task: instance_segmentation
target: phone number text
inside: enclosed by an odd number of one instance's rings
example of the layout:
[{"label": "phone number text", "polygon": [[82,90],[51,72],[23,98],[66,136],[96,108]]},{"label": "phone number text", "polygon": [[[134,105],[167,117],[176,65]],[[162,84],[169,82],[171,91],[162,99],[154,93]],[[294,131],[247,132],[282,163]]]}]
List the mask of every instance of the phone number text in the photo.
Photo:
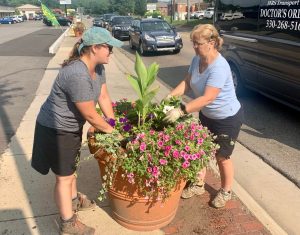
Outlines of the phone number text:
[{"label": "phone number text", "polygon": [[266,28],[276,29],[287,30],[291,30],[300,31],[300,22],[298,21],[294,21],[276,20],[266,20]]}]

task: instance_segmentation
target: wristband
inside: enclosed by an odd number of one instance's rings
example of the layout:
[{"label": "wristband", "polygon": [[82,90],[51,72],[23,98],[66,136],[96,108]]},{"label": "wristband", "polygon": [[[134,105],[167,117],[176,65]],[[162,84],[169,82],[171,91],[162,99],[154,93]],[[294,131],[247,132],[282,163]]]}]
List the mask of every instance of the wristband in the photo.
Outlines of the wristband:
[{"label": "wristband", "polygon": [[186,110],[186,106],[182,103],[180,103],[180,108],[183,112],[184,114],[188,114]]}]

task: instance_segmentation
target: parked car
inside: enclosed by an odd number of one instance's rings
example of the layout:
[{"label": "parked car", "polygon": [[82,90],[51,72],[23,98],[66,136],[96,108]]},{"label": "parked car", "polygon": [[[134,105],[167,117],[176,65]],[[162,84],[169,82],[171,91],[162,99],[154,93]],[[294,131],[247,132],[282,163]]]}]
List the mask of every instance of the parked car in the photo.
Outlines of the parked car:
[{"label": "parked car", "polygon": [[5,18],[0,18],[0,24],[14,24],[15,22],[12,18],[8,17],[3,17]]},{"label": "parked car", "polygon": [[202,10],[194,12],[194,18],[197,19],[203,19],[204,17],[204,12],[205,11]]},{"label": "parked car", "polygon": [[[291,14],[291,12],[300,12],[300,5],[280,5],[280,12],[286,12],[286,14],[267,14],[270,12],[276,12],[277,6],[269,4],[267,0],[263,1],[251,0],[247,0],[247,6],[241,1],[228,0],[226,1],[216,0],[216,15],[214,24],[224,39],[224,43],[222,53],[229,63],[232,71],[233,79],[236,89],[238,95],[243,95],[245,88],[249,88],[275,100],[299,110],[300,110],[300,27],[297,14]],[[233,13],[235,9],[239,9],[239,16],[238,20],[224,21],[222,18],[230,9]]]},{"label": "parked car", "polygon": [[133,18],[129,16],[114,16],[113,18],[112,16],[111,22],[109,28],[111,32],[113,37],[117,38],[122,39],[126,38],[127,40],[129,37],[129,29],[133,20]]},{"label": "parked car", "polygon": [[19,15],[17,16],[16,16],[19,20],[20,22],[24,22],[24,20],[23,16]]},{"label": "parked car", "polygon": [[235,19],[245,18],[245,17],[242,12],[235,12],[232,14],[232,18]]},{"label": "parked car", "polygon": [[220,20],[225,20],[223,21],[228,20],[233,20],[233,14],[231,13],[222,13],[221,18],[220,16]]},{"label": "parked car", "polygon": [[93,26],[98,27],[103,27],[104,22],[103,19],[99,18],[94,18],[93,21]]},{"label": "parked car", "polygon": [[[58,22],[61,26],[70,26],[72,23],[73,22],[69,19],[65,17],[60,16],[56,16],[56,18]],[[43,19],[43,23],[47,25],[48,26],[52,26],[52,22],[50,21],[45,17]]]},{"label": "parked car", "polygon": [[137,48],[142,56],[147,52],[154,51],[154,52],[161,51],[172,51],[175,53],[179,53],[183,46],[182,39],[179,33],[164,20],[150,18],[145,19],[133,20],[129,32],[129,44],[131,49]]},{"label": "parked car", "polygon": [[214,8],[207,8],[204,13],[204,18],[208,18],[209,19],[213,18],[214,12]]},{"label": "parked car", "polygon": [[43,16],[41,15],[35,15],[34,20],[42,20],[43,18]]}]

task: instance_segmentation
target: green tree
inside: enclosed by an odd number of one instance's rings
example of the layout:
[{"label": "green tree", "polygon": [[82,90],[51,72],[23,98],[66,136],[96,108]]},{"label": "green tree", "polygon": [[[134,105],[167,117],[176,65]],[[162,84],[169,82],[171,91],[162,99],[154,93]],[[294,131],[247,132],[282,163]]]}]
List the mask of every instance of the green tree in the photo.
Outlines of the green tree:
[{"label": "green tree", "polygon": [[145,13],[147,9],[146,4],[147,6],[147,1],[145,0],[135,0],[135,13],[138,15],[143,16]]}]

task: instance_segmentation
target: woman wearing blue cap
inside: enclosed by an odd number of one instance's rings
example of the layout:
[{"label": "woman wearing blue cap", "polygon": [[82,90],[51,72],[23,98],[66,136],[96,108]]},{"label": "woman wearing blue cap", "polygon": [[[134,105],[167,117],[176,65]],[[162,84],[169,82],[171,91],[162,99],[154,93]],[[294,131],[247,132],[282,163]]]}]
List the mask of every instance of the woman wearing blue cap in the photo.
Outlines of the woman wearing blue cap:
[{"label": "woman wearing blue cap", "polygon": [[77,192],[75,172],[76,170],[76,163],[79,159],[82,136],[82,127],[87,120],[92,126],[91,130],[96,129],[106,133],[111,133],[113,129],[96,111],[95,106],[98,103],[106,118],[114,118],[112,103],[106,86],[105,71],[103,64],[107,64],[113,47],[121,47],[122,42],[112,37],[106,29],[94,27],[88,30],[84,33],[82,39],[76,43],[68,60],[64,62],[54,83],[51,91],[47,99],[41,108],[37,118],[36,124],[31,166],[39,172],[44,175],[48,174],[50,168],[54,172],[56,179],[55,190],[54,188],[55,200],[61,217],[60,234],[94,234],[95,229],[87,226],[79,221],[75,213],[76,211],[90,209],[95,206],[95,202],[88,199],[84,194]]}]

